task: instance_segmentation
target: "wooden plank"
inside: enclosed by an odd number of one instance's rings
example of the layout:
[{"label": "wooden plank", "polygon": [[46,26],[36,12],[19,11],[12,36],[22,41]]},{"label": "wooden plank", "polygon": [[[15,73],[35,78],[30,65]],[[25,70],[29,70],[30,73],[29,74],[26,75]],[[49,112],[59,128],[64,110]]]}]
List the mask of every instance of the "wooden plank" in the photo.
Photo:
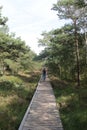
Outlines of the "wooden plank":
[{"label": "wooden plank", "polygon": [[24,117],[18,130],[63,130],[63,127],[60,119],[59,112],[57,109],[56,104],[55,97],[53,93],[52,87],[49,81],[49,79],[48,79],[44,82],[39,82],[35,93],[31,102]]}]

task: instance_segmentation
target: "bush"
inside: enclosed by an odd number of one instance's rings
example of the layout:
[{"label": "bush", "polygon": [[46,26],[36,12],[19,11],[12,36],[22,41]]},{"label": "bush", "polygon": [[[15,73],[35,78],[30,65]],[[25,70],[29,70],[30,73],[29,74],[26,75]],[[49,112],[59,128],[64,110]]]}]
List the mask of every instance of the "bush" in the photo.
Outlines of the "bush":
[{"label": "bush", "polygon": [[13,83],[9,81],[1,81],[0,84],[0,90],[11,90],[12,88],[13,86],[14,88],[14,83]]}]

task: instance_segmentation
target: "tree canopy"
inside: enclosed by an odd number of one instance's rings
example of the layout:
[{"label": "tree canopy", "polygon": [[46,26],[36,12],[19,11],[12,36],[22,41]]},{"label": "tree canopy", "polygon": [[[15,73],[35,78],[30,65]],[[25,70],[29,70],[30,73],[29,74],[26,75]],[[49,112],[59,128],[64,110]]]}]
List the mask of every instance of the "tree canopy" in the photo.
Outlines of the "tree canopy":
[{"label": "tree canopy", "polygon": [[[53,4],[53,6],[52,10],[57,11],[57,14],[60,19],[71,19],[72,21],[71,23],[67,24],[60,28],[52,30],[51,31],[42,33],[43,38],[39,40],[40,45],[41,45],[45,46],[45,50],[41,53],[41,57],[45,56],[46,62],[45,64],[48,66],[51,71],[58,75],[62,78],[77,80],[77,85],[80,86],[80,83],[81,77],[85,76],[86,71],[86,67],[85,63],[86,63],[86,54],[87,52],[85,51],[86,47],[85,46],[85,42],[87,37],[85,37],[85,33],[87,33],[86,18],[87,20],[87,11],[86,9],[87,5],[85,1],[80,0],[58,0],[56,4]],[[85,31],[81,31],[83,30],[84,27],[85,29]],[[85,68],[82,66],[85,65]]]},{"label": "tree canopy", "polygon": [[36,54],[31,50],[29,46],[26,45],[25,41],[22,40],[21,37],[15,37],[15,34],[13,33],[10,34],[9,32],[9,28],[6,24],[6,23],[8,19],[9,18],[3,17],[2,16],[2,7],[0,7],[0,74],[4,74],[5,70],[9,70],[13,73],[11,74],[17,73],[19,73],[17,72],[21,69],[25,69],[23,70],[30,68],[32,65],[33,59]]}]

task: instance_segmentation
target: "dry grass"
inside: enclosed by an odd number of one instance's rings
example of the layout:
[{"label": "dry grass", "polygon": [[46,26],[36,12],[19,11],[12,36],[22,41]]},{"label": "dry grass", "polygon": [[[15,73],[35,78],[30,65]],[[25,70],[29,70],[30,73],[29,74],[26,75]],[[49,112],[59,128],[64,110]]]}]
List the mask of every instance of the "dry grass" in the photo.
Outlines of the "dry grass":
[{"label": "dry grass", "polygon": [[23,117],[26,110],[33,95],[36,88],[37,82],[38,84],[39,77],[39,73],[24,74],[22,73],[16,76],[10,76],[12,75],[4,76],[0,77],[0,130],[17,130]]}]

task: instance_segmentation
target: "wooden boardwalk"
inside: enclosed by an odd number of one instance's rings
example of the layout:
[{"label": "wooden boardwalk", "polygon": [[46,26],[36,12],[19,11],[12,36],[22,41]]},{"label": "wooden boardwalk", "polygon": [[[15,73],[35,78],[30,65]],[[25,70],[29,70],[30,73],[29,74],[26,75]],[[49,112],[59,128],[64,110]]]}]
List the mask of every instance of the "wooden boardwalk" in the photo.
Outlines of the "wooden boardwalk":
[{"label": "wooden boardwalk", "polygon": [[63,130],[62,124],[60,119],[59,112],[56,106],[56,103],[52,88],[51,83],[50,85],[49,79],[45,79],[47,80],[44,82],[39,82],[35,93],[29,106],[22,121],[18,130]]}]

